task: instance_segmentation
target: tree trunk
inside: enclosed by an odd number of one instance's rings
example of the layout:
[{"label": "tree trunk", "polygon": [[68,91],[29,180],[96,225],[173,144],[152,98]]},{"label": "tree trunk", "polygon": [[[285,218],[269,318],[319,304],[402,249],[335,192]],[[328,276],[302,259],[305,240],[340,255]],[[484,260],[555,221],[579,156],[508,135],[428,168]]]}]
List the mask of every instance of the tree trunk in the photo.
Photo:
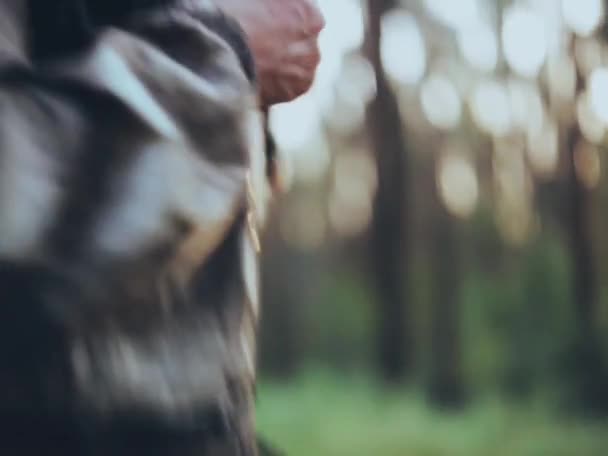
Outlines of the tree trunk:
[{"label": "tree trunk", "polygon": [[575,148],[581,137],[578,126],[572,126],[567,133],[567,189],[568,195],[566,213],[566,223],[568,234],[569,247],[572,257],[573,287],[573,298],[576,305],[576,311],[578,326],[578,331],[582,334],[590,334],[594,332],[594,318],[597,301],[597,279],[591,232],[590,193],[579,180],[577,176],[574,162]]},{"label": "tree trunk", "polygon": [[371,143],[376,156],[379,180],[371,229],[370,253],[373,267],[378,300],[377,355],[380,372],[387,381],[403,381],[412,365],[412,341],[407,319],[407,268],[409,249],[407,244],[408,230],[405,214],[407,206],[405,199],[409,194],[409,179],[407,171],[407,150],[403,134],[401,118],[397,101],[384,72],[380,56],[381,18],[389,5],[387,1],[369,0],[369,56],[375,70],[377,83],[377,95],[368,108],[367,121]]},{"label": "tree trunk", "polygon": [[442,408],[458,408],[464,403],[464,390],[462,378],[460,323],[461,311],[460,307],[461,261],[462,257],[458,240],[458,221],[448,213],[440,199],[435,181],[435,173],[432,169],[429,175],[430,194],[429,201],[433,211],[430,230],[431,234],[429,250],[431,259],[432,290],[431,297],[431,327],[430,376],[428,386],[428,397],[433,404]]},{"label": "tree trunk", "polygon": [[281,380],[290,379],[296,376],[303,361],[302,345],[306,332],[302,318],[302,309],[308,297],[301,287],[310,285],[312,279],[308,273],[309,266],[302,256],[294,253],[279,236],[277,223],[269,225],[266,235],[270,241],[265,243],[267,247],[262,254],[261,292],[263,305],[259,335],[260,357],[259,361],[261,370],[264,374],[271,375]]},{"label": "tree trunk", "polygon": [[608,368],[604,356],[600,337],[595,322],[598,305],[598,279],[592,235],[591,210],[591,193],[578,178],[574,161],[576,145],[582,139],[578,125],[569,127],[566,140],[567,174],[566,186],[567,194],[567,203],[565,219],[571,262],[573,293],[572,297],[575,308],[576,323],[574,344],[569,354],[567,365],[567,372],[573,383],[575,405],[583,407],[587,411],[603,415],[608,415],[608,391],[605,386],[608,381]]}]

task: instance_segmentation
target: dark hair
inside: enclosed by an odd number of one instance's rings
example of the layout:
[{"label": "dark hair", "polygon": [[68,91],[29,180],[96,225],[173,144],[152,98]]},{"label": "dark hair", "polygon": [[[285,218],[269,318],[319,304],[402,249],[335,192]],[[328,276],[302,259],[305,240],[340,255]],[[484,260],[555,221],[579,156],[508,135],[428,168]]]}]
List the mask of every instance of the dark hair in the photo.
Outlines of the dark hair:
[{"label": "dark hair", "polygon": [[167,7],[177,4],[180,0],[29,0],[28,4],[29,14],[29,54],[33,60],[43,60],[80,51],[90,45],[98,28],[110,25],[119,25],[136,12],[154,8]]},{"label": "dark hair", "polygon": [[[184,0],[30,0],[30,31],[29,54],[33,61],[41,61],[73,54],[84,50],[91,45],[99,28],[106,26],[122,26],[137,13],[153,9],[176,7],[183,3]],[[236,53],[249,80],[253,82],[255,78],[254,62],[244,35],[236,22],[218,12],[216,14],[206,13],[193,13],[193,17],[222,38]]]},{"label": "dark hair", "polygon": [[176,6],[184,2],[179,0],[75,0],[81,3],[84,2],[89,19],[94,26],[114,25],[118,25],[137,12],[158,8]]}]

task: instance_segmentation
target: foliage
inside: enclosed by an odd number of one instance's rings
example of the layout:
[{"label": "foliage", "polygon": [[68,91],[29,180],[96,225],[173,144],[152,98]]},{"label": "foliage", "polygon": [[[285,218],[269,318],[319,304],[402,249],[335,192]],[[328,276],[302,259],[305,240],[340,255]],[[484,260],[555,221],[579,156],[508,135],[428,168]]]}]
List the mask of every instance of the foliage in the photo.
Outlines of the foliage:
[{"label": "foliage", "polygon": [[259,394],[258,422],[261,433],[290,456],[570,456],[604,456],[608,447],[608,434],[603,423],[578,421],[571,417],[556,417],[551,415],[551,406],[541,401],[518,406],[493,398],[478,401],[462,414],[444,414],[430,409],[416,391],[387,391],[363,376],[339,376],[326,371],[312,370],[307,375],[287,384],[262,382]]},{"label": "foliage", "polygon": [[468,370],[477,373],[469,380],[476,384],[500,383],[509,390],[521,393],[529,392],[540,385],[553,386],[557,377],[560,361],[572,342],[572,330],[573,310],[570,306],[571,289],[569,283],[568,259],[557,237],[549,234],[537,238],[520,254],[514,255],[509,264],[494,273],[476,269],[468,274],[464,294],[464,317],[465,357],[468,362]]},{"label": "foliage", "polygon": [[[548,232],[518,250],[513,250],[492,268],[486,267],[482,260],[474,259],[467,264],[461,295],[462,307],[460,321],[462,340],[463,372],[467,388],[473,392],[504,391],[526,396],[536,392],[563,393],[570,388],[568,376],[563,375],[564,359],[574,342],[572,296],[569,274],[569,261],[559,236]],[[326,275],[317,286],[317,298],[307,303],[296,326],[303,342],[298,365],[314,362],[346,371],[372,368],[374,355],[375,301],[370,290],[369,279],[353,268],[340,264],[339,268]],[[416,297],[412,316],[418,324],[414,325],[417,352],[417,371],[413,377],[421,379],[427,369],[430,354],[428,348],[430,318],[428,302],[430,286],[428,265],[421,259],[413,264],[411,272],[412,295]],[[266,354],[269,360],[273,360],[272,343]]]}]

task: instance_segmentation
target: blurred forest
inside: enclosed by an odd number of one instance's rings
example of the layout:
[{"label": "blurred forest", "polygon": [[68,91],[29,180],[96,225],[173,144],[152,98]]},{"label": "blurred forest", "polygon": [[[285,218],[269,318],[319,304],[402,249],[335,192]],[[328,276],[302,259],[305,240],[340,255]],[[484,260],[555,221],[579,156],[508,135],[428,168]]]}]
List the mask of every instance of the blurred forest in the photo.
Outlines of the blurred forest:
[{"label": "blurred forest", "polygon": [[259,419],[261,431],[291,455],[347,456],[539,455],[608,456],[608,280],[608,188],[607,169],[608,89],[608,0],[319,0],[328,22],[321,39],[322,62],[314,89],[296,102],[273,109],[270,122],[286,164],[284,171],[292,190],[276,204],[273,222],[267,231],[263,285],[264,310],[260,359],[262,378]]}]

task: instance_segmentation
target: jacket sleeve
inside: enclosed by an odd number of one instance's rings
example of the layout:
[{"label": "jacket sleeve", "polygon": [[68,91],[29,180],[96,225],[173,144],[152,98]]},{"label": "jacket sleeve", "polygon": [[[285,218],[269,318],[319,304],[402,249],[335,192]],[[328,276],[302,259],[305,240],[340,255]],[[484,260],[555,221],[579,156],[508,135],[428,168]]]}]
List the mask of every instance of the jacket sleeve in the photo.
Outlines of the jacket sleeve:
[{"label": "jacket sleeve", "polygon": [[266,197],[262,126],[254,89],[237,56],[224,39],[190,15],[177,13],[169,15],[149,15],[132,32],[108,28],[84,56],[43,69],[4,71],[0,77],[1,149],[0,188],[0,258],[18,261],[36,261],[64,276],[68,285],[52,290],[44,307],[54,321],[60,321],[67,341],[68,378],[75,387],[74,397],[66,397],[61,406],[103,416],[139,412],[178,421],[193,419],[205,408],[217,409],[234,430],[242,448],[253,448],[252,407],[257,306],[256,220],[261,220]]}]

